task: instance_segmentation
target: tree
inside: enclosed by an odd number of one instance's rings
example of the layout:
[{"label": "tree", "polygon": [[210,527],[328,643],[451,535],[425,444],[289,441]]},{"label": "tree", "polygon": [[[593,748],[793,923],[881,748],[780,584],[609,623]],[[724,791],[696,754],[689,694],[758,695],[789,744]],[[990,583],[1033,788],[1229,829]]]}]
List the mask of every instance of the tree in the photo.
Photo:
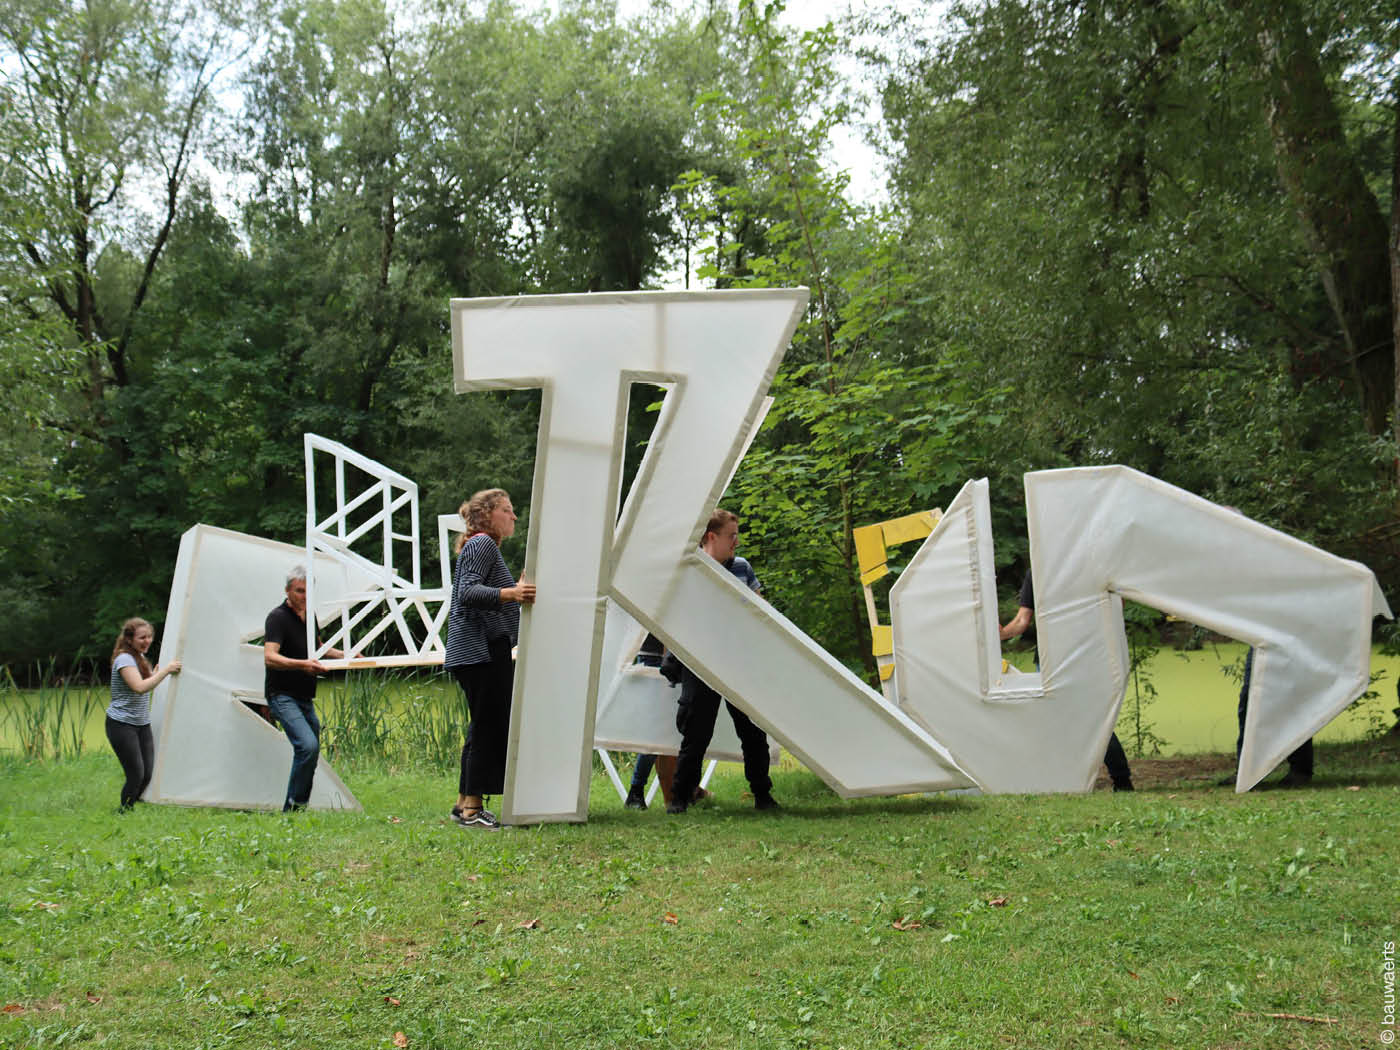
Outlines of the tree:
[{"label": "tree", "polygon": [[714,231],[709,263],[699,272],[726,287],[810,286],[810,309],[773,384],[774,408],[733,484],[747,544],[756,549],[767,596],[833,652],[877,681],[852,534],[853,527],[913,512],[950,497],[963,480],[987,460],[986,428],[995,421],[996,391],[973,392],[948,366],[935,345],[908,323],[911,272],[877,216],[862,214],[844,199],[844,178],[827,173],[821,160],[832,129],[846,115],[832,61],[843,44],[833,27],[790,36],[775,22],[779,4],[743,3],[735,64],[748,72],[734,94],[718,92],[703,101],[700,121],[722,128],[734,146],[707,171],[694,171],[682,185],[696,226]]},{"label": "tree", "polygon": [[[12,234],[5,260],[7,299],[33,316],[56,310],[66,323],[85,368],[82,394],[92,425],[76,424],[89,439],[102,440],[97,430],[106,419],[105,393],[129,383],[129,346],[134,323],[150,289],[213,106],[213,90],[227,43],[232,11],[182,6],[177,0],[159,4],[131,4],[116,0],[73,5],[57,0],[28,0],[7,5],[0,17],[0,58],[17,70],[1,120],[13,167],[3,224]],[[130,250],[136,268],[101,288],[99,266],[105,252]],[[139,202],[149,186],[153,208],[147,213]],[[47,303],[41,306],[35,293],[41,286]]]},{"label": "tree", "polygon": [[[955,5],[951,30],[890,79],[885,105],[899,148],[895,200],[907,220],[904,244],[918,264],[923,320],[967,348],[971,383],[1017,388],[1008,423],[1020,436],[1020,467],[1126,462],[1352,556],[1365,529],[1389,516],[1391,444],[1374,433],[1376,377],[1364,375],[1318,273],[1321,259],[1279,177],[1278,140],[1268,121],[1271,94],[1249,15],[1204,3],[1092,3],[1005,2]],[[1326,79],[1350,147],[1347,161],[1375,182],[1374,158],[1348,124],[1361,113],[1331,69]]]},{"label": "tree", "polygon": [[[104,555],[97,546],[64,544],[75,517],[102,524],[115,520],[102,487],[132,461],[131,433],[120,424],[118,402],[143,370],[135,338],[201,149],[209,141],[217,83],[242,16],[235,7],[164,2],[17,0],[0,9],[0,66],[8,71],[0,107],[0,136],[7,158],[0,202],[0,313],[8,321],[2,369],[19,380],[7,389],[23,407],[7,419],[0,442],[4,457],[0,532],[18,538],[0,554],[0,585],[29,615],[13,644],[19,652],[77,651],[87,637],[86,622],[72,610],[100,606],[96,593],[141,592],[144,572],[133,569],[141,544],[121,532],[122,546]],[[108,621],[97,633],[110,637],[111,606],[93,614]],[[160,514],[160,508],[138,503],[142,512]]]},{"label": "tree", "polygon": [[[1345,376],[1356,390],[1368,432],[1382,435],[1391,421],[1400,439],[1400,403],[1396,400],[1395,335],[1388,242],[1400,235],[1399,229],[1387,237],[1385,220],[1354,142],[1347,135],[1341,112],[1350,100],[1337,98],[1335,84],[1344,90],[1345,63],[1358,57],[1351,46],[1336,47],[1329,78],[1318,39],[1329,30],[1351,37],[1355,32],[1344,23],[1327,25],[1329,13],[1324,7],[1318,32],[1309,30],[1301,3],[1273,4],[1265,11],[1241,3],[1241,17],[1257,43],[1256,59],[1264,79],[1267,117],[1280,178],[1299,217],[1334,314],[1341,339],[1321,344],[1326,357],[1311,356],[1295,362],[1295,372]],[[1374,78],[1368,86],[1392,97],[1392,107],[1400,115],[1400,74],[1390,73],[1391,84]],[[1386,34],[1363,39],[1364,46],[1387,45],[1391,55],[1400,41],[1400,29],[1392,18]],[[1393,164],[1400,164],[1400,139],[1398,135],[1392,149]]]}]

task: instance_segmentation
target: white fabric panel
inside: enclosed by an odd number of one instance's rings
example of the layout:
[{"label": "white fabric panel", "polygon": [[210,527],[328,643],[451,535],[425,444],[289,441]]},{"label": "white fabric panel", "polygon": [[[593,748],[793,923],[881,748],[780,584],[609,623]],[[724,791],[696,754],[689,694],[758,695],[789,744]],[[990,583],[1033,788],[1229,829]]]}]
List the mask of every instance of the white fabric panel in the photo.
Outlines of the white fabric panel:
[{"label": "white fabric panel", "polygon": [[[686,555],[663,602],[655,607],[652,629],[714,688],[727,697],[845,798],[972,786],[940,744],[880,694],[872,690],[789,621],[701,552]],[[620,572],[617,590],[627,599]]]},{"label": "white fabric panel", "polygon": [[619,296],[548,296],[533,299],[452,300],[454,367],[457,391],[507,386],[544,387],[524,579],[543,581],[536,604],[523,610],[502,819],[525,824],[540,819],[585,820],[598,665],[604,613],[604,561],[620,466],[615,454],[626,415],[626,369],[648,365],[663,379],[655,357],[655,308]]},{"label": "white fabric panel", "polygon": [[[1115,466],[1035,472],[1025,477],[1041,674],[1000,676],[990,524],[985,480],[967,484],[891,592],[898,690],[902,706],[944,741],[961,766],[987,791],[1082,791],[1091,786],[1124,694],[1128,662],[1120,599],[1136,600],[1257,647],[1238,790],[1251,788],[1297,745],[1321,728],[1367,687],[1372,617],[1391,613],[1370,571],[1127,467]],[[1231,703],[1228,687],[1208,703]]]},{"label": "white fabric panel", "polygon": [[[677,754],[681,735],[675,726],[680,689],[666,681],[655,668],[633,663],[632,659],[647,631],[615,603],[610,602],[607,613],[605,637],[601,662],[602,669],[593,744],[597,748],[655,754]],[[707,759],[738,761],[742,759],[742,751],[731,719],[723,711],[716,721],[714,737],[706,754]]]},{"label": "white fabric panel", "polygon": [[[718,567],[699,564],[695,549],[705,520],[724,488],[808,296],[805,289],[690,293],[636,293],[452,301],[454,370],[457,391],[506,387],[544,387],[525,574],[540,585],[538,600],[523,618],[503,818],[512,822],[585,819],[606,596],[611,596],[662,639],[689,665],[846,795],[968,785],[936,741]],[[674,383],[614,538],[612,526],[628,385],[633,379]]]},{"label": "white fabric panel", "polygon": [[[675,724],[680,689],[666,681],[655,668],[637,665],[632,661],[648,631],[614,601],[608,601],[595,726],[595,748],[659,754],[677,754],[681,738]],[[728,713],[718,717],[706,760],[742,761],[742,749]],[[756,437],[774,399],[766,395],[750,427],[723,487],[728,488],[740,461]],[[770,743],[774,763],[778,760],[776,744]],[[657,444],[647,443],[644,459]]]},{"label": "white fabric panel", "polygon": [[[262,697],[264,677],[261,637],[266,614],[284,598],[286,570],[306,560],[306,549],[198,524],[182,536],[160,659],[181,659],[184,669],[158,686],[161,702],[152,723],[156,744],[156,767],[146,797],[148,801],[247,808],[282,808],[291,762],[291,748],[286,736],[244,707],[238,696]],[[358,803],[323,757],[318,764],[310,807],[359,810]],[[346,585],[330,559],[318,560],[316,569],[325,597]]]},{"label": "white fabric panel", "polygon": [[[175,653],[179,650],[178,638],[173,626],[178,607],[176,597],[187,595],[189,591],[189,576],[193,563],[193,547],[197,533],[195,529],[190,529],[182,535],[177,555],[177,561],[173,576],[167,612],[166,625],[162,632],[161,646],[156,659],[158,666],[176,658]],[[154,739],[158,749],[160,736],[160,728],[164,721],[167,706],[166,696],[179,677],[165,679],[151,693],[151,721]],[[150,802],[157,774],[153,771],[152,782],[144,796]]]}]

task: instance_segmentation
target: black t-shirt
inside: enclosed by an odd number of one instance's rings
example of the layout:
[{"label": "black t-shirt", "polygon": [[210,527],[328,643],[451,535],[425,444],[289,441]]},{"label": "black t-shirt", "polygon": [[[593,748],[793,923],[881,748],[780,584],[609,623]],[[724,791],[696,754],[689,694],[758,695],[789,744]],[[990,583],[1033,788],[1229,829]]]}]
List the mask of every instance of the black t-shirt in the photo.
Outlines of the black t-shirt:
[{"label": "black t-shirt", "polygon": [[[285,602],[270,612],[265,621],[264,642],[278,643],[280,654],[290,659],[304,659],[308,657],[305,621]],[[279,694],[310,700],[316,696],[316,675],[307,672],[267,667],[265,671],[265,697]]]}]

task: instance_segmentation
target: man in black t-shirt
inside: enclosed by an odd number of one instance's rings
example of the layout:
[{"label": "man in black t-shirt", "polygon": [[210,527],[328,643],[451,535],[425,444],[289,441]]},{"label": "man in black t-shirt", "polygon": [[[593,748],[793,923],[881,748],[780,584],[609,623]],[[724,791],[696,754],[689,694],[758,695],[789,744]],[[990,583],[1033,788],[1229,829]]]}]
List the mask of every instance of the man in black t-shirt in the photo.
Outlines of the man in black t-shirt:
[{"label": "man in black t-shirt", "polygon": [[[292,745],[293,760],[283,807],[284,811],[304,809],[309,800],[319,754],[320,722],[315,709],[316,675],[328,671],[324,665],[308,656],[306,628],[307,602],[306,569],[300,564],[289,571],[286,583],[286,600],[266,616],[264,635],[265,698]],[[341,651],[333,649],[326,654],[333,658],[342,658]]]}]

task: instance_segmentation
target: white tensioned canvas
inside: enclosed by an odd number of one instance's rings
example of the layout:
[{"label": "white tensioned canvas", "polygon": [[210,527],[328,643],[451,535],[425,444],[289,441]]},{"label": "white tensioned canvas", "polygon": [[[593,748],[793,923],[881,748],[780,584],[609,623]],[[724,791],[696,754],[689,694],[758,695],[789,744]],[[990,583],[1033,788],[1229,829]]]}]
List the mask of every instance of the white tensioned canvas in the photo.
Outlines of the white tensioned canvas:
[{"label": "white tensioned canvas", "polygon": [[[1245,789],[1365,688],[1371,616],[1390,614],[1370,572],[1124,467],[1090,468],[1027,474],[1026,483],[1044,674],[1001,680],[998,674],[990,525],[984,481],[966,485],[891,593],[899,707],[874,692],[697,548],[703,525],[734,468],[807,297],[805,290],[645,293],[452,301],[456,389],[541,386],[544,390],[525,574],[541,583],[539,603],[524,612],[503,815],[510,822],[585,819],[599,681],[622,677],[621,641],[605,650],[609,598],[846,797],[980,785],[998,791],[1086,790],[1121,701],[1127,663],[1120,597],[1136,599],[1256,645],[1257,655],[1239,787]],[[253,807],[279,806],[291,758],[284,737],[246,709],[240,700],[262,698],[262,619],[281,598],[287,567],[309,559],[304,549],[198,525],[182,538],[160,660],[182,659],[186,670],[157,689],[153,711],[159,750],[150,800]],[[616,508],[628,387],[636,379],[673,385],[619,521]],[[348,595],[380,591],[393,554],[380,566],[326,552],[309,556],[319,602],[333,608]],[[607,736],[642,750],[659,750],[655,703]],[[359,808],[327,764],[320,763],[312,806]],[[388,587],[415,590],[416,570]],[[403,510],[402,485],[384,505]],[[342,539],[334,521],[321,531]]]},{"label": "white tensioned canvas", "polygon": [[[677,754],[681,739],[676,723],[679,688],[664,679],[656,668],[634,663],[647,631],[611,598],[607,606],[595,728],[595,748],[600,751],[621,750],[650,754]],[[714,735],[706,755],[709,760],[742,760],[741,747],[731,719],[723,716],[716,721]],[[765,396],[749,426],[740,453],[725,482],[726,491],[738,464],[756,437],[774,398]],[[773,762],[777,762],[777,746],[769,742]],[[625,798],[626,788],[618,781],[620,795]]]},{"label": "white tensioned canvas", "polygon": [[[639,752],[645,754],[677,754],[681,735],[675,726],[679,689],[664,679],[656,668],[634,663],[634,657],[646,632],[619,604],[610,601],[607,608],[597,713],[594,729],[594,746],[599,749]],[[707,758],[733,761],[742,760],[742,751],[731,719],[722,714],[716,721],[714,736],[707,752]]]},{"label": "white tensioned canvas", "polygon": [[1256,649],[1237,790],[1246,791],[1367,688],[1372,618],[1391,613],[1371,571],[1124,466],[1039,471],[1025,476],[1041,672],[1001,674],[987,481],[966,484],[891,591],[899,703],[937,736],[984,790],[1002,792],[1083,791],[1091,787],[1124,695],[1129,667],[1121,599],[1128,598],[1246,642]]},{"label": "white tensioned canvas", "polygon": [[[808,297],[805,289],[684,293],[624,293],[451,301],[456,390],[541,387],[543,395],[524,576],[540,584],[537,603],[523,614],[502,819],[517,823],[586,819],[595,713],[608,596],[664,641],[685,663],[845,796],[971,786],[970,781],[929,734],[696,548],[705,522],[721,493]],[[632,380],[673,384],[621,518],[614,514],[628,391]]]},{"label": "white tensioned canvas", "polygon": [[[243,700],[262,702],[264,678],[262,635],[266,614],[284,599],[286,573],[293,565],[307,563],[306,549],[199,524],[182,535],[159,660],[181,659],[184,670],[156,687],[151,721],[156,745],[155,770],[144,799],[151,802],[279,810],[284,802],[292,752],[285,735],[247,708]],[[361,809],[357,801],[323,757],[319,762],[309,805],[314,809]],[[365,579],[352,579],[331,559],[317,559],[315,566],[324,595],[364,588]]]}]

